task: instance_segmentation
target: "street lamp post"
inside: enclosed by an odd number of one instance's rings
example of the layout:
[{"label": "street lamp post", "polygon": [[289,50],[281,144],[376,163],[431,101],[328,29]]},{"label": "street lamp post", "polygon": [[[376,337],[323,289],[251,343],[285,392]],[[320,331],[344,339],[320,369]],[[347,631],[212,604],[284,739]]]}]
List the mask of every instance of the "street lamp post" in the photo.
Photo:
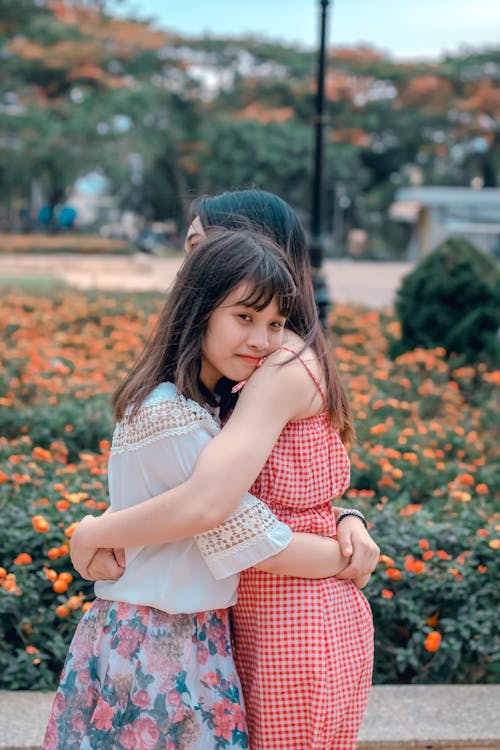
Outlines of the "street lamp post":
[{"label": "street lamp post", "polygon": [[315,134],[312,191],[310,255],[315,298],[321,323],[326,328],[330,302],[327,285],[323,273],[322,266],[324,254],[324,239],[322,229],[323,168],[323,148],[324,136],[323,132],[325,119],[324,108],[325,58],[325,46],[327,15],[329,0],[320,0],[321,11],[320,28],[320,44],[318,52],[316,104],[315,109]]}]

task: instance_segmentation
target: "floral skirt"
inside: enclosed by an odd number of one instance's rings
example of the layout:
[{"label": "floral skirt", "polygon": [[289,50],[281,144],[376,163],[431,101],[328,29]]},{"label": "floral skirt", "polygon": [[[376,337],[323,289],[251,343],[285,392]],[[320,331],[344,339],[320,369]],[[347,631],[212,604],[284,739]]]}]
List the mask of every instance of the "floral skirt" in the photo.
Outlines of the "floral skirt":
[{"label": "floral skirt", "polygon": [[153,608],[97,599],[81,619],[72,641],[52,707],[42,750],[214,750],[248,748],[248,738],[241,689],[232,658],[227,610],[171,615]]}]

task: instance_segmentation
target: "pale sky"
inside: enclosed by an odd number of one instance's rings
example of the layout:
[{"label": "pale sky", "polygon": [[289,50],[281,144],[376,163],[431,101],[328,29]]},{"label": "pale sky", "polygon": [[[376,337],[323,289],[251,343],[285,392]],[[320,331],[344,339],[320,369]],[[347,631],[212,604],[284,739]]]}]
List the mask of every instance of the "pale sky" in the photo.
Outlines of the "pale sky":
[{"label": "pale sky", "polygon": [[[437,58],[448,52],[454,52],[466,48],[498,47],[500,43],[500,0],[330,0],[328,14],[328,46],[353,45],[364,42],[387,52],[398,59]],[[120,13],[126,12],[141,18],[154,17],[159,28],[178,31],[188,35],[200,35],[206,32],[216,35],[240,35],[246,33],[262,34],[272,39],[310,47],[317,47],[320,0],[115,0]]]}]

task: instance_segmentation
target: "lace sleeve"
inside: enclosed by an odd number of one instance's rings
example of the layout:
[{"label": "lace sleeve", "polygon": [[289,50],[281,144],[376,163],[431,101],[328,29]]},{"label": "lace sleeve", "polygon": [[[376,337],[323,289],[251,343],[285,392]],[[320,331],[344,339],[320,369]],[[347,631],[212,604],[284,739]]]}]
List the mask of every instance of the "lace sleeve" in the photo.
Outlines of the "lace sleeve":
[{"label": "lace sleeve", "polygon": [[201,428],[208,428],[212,434],[216,434],[220,429],[219,425],[208,411],[197,403],[180,395],[173,383],[163,383],[155,389],[133,417],[128,412],[122,421],[117,423],[114,433],[111,454],[115,455],[130,451],[136,451],[146,446],[166,439],[170,439],[196,432]]},{"label": "lace sleeve", "polygon": [[216,579],[221,579],[242,571],[276,554],[288,546],[293,535],[289,527],[279,521],[266,504],[248,493],[238,507],[222,524],[194,538],[209,568]]}]

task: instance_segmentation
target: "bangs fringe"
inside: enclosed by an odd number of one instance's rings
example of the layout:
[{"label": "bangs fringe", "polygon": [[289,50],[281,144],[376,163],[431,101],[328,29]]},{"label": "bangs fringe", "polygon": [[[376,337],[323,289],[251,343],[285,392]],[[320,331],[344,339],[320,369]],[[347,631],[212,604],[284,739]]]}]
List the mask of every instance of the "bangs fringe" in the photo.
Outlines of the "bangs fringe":
[{"label": "bangs fringe", "polygon": [[251,285],[251,289],[244,299],[239,300],[240,304],[250,307],[258,311],[262,310],[266,307],[276,298],[278,303],[279,313],[284,317],[288,318],[292,311],[297,297],[297,289],[295,285],[288,274],[284,274],[281,268],[275,266],[267,269],[263,274],[262,268],[257,267],[252,275],[247,279]]}]

